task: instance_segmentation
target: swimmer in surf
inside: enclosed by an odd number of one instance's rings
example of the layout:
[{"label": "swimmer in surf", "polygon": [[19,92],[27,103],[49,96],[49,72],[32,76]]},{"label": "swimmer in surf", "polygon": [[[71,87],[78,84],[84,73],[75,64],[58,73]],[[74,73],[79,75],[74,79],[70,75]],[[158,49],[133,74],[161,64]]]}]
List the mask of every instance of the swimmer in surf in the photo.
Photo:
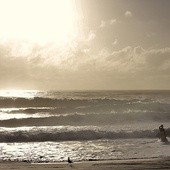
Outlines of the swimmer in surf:
[{"label": "swimmer in surf", "polygon": [[160,133],[159,134],[159,138],[160,138],[162,142],[167,142],[167,140],[166,135],[167,137],[166,132],[163,126],[164,125],[160,125],[159,128]]}]

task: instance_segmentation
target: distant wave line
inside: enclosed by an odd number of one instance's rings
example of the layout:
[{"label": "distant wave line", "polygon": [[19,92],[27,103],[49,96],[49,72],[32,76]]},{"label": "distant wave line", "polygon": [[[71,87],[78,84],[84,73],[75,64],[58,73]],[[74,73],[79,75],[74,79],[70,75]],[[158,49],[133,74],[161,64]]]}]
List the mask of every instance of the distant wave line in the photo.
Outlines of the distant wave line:
[{"label": "distant wave line", "polygon": [[158,112],[153,112],[147,113],[149,112],[137,113],[133,113],[128,113],[92,113],[86,114],[80,113],[67,114],[55,115],[57,116],[52,115],[47,117],[38,117],[34,118],[32,117],[17,119],[0,120],[0,127],[4,127],[33,126],[44,126],[69,125],[79,126],[86,125],[105,125],[122,124],[126,123],[143,122],[167,122],[170,120],[170,116],[169,112],[162,113]]}]

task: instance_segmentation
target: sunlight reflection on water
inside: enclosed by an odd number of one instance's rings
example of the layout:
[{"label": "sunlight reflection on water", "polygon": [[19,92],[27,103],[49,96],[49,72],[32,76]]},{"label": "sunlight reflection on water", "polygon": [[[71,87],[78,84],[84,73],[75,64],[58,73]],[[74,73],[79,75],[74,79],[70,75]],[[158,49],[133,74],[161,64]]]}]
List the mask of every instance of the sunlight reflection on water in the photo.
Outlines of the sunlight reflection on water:
[{"label": "sunlight reflection on water", "polygon": [[28,98],[32,98],[36,96],[38,92],[38,90],[17,90],[13,89],[15,90],[0,90],[0,97],[15,97]]}]

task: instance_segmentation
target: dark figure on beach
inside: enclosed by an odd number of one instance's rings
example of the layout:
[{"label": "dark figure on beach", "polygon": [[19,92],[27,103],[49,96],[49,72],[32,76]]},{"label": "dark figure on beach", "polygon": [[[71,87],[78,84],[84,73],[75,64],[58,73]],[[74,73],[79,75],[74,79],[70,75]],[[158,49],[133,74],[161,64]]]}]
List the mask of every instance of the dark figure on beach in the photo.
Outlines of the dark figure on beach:
[{"label": "dark figure on beach", "polygon": [[159,138],[160,138],[162,142],[167,142],[166,133],[165,129],[164,129],[163,125],[160,125],[159,127],[160,135],[159,133]]},{"label": "dark figure on beach", "polygon": [[71,164],[73,163],[73,161],[69,159],[71,158],[68,157],[68,163]]}]

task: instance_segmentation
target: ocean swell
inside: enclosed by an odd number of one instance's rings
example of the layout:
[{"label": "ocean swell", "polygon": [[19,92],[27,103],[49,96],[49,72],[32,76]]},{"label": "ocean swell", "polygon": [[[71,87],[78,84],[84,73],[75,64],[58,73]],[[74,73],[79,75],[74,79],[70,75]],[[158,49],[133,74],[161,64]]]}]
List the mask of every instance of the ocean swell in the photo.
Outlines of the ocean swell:
[{"label": "ocean swell", "polygon": [[[121,99],[110,99],[106,98],[90,99],[71,99],[63,98],[65,99],[49,98],[38,97],[30,98],[14,98],[8,97],[10,98],[4,97],[0,97],[0,108],[13,107],[14,108],[21,107],[25,108],[28,107],[66,107],[64,106],[70,107],[89,106],[94,105],[92,104],[98,105],[102,105],[104,106],[105,104],[110,105],[120,105],[124,104],[128,105],[135,104],[138,106],[142,104],[142,105],[146,106],[145,105],[149,104],[154,106],[156,104],[164,104],[166,108],[166,103],[161,102],[152,100],[153,99],[125,99],[127,98]],[[167,105],[170,108],[169,104],[167,104]]]},{"label": "ocean swell", "polygon": [[32,126],[59,126],[59,125],[63,126],[70,125],[74,126],[93,125],[107,125],[122,124],[127,123],[125,124],[134,123],[153,122],[157,122],[159,123],[164,122],[168,122],[170,119],[170,114],[167,112],[163,113],[157,112],[130,112],[118,113],[120,112],[116,113],[90,113],[86,114],[82,113],[76,113],[70,114],[72,113],[65,114],[61,114],[53,115],[46,117],[33,117],[18,119],[14,119],[0,120],[0,127],[11,127]]}]

